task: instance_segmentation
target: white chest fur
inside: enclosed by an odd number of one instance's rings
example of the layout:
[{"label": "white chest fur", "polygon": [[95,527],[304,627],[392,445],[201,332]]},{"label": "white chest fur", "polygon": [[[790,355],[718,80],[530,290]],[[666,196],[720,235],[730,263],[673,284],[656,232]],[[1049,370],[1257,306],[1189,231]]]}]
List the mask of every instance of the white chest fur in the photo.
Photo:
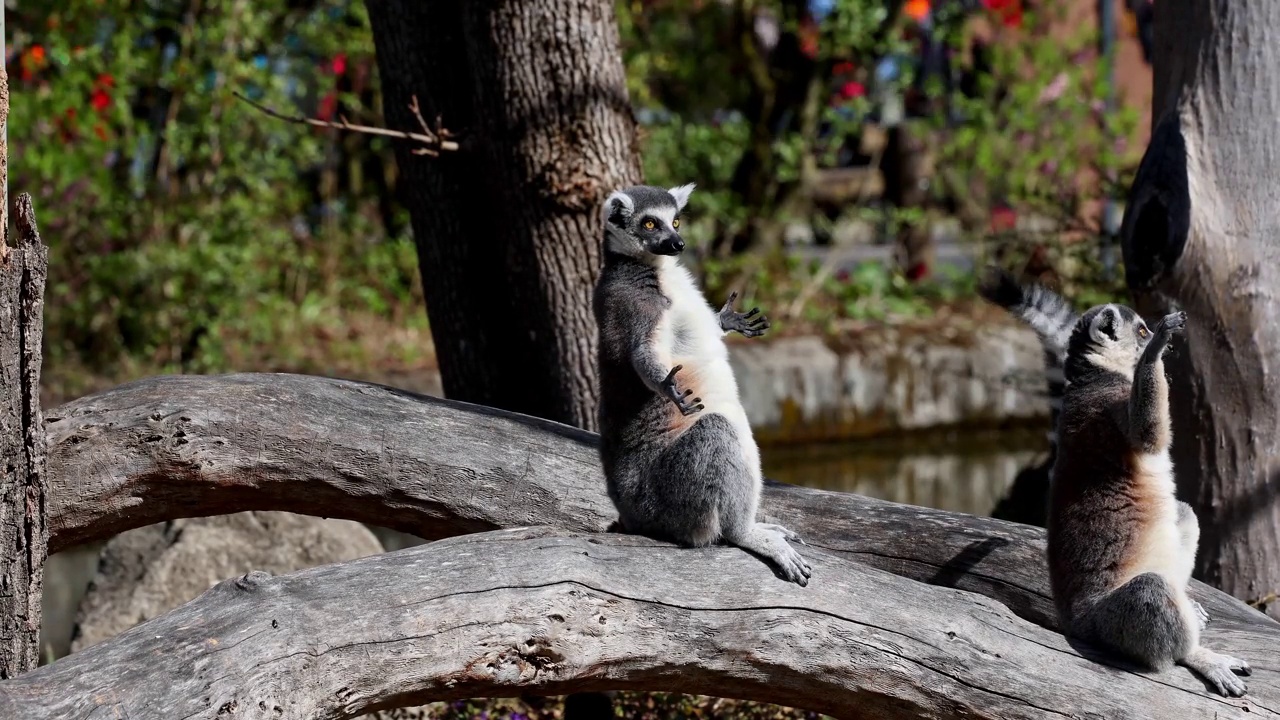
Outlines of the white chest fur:
[{"label": "white chest fur", "polygon": [[657,268],[661,292],[672,302],[659,326],[657,341],[662,360],[671,366],[682,365],[677,381],[679,387],[692,389],[705,407],[703,413],[720,413],[731,422],[741,439],[748,466],[759,473],[759,456],[745,412],[742,406],[717,312],[708,303],[689,272],[671,259]]}]

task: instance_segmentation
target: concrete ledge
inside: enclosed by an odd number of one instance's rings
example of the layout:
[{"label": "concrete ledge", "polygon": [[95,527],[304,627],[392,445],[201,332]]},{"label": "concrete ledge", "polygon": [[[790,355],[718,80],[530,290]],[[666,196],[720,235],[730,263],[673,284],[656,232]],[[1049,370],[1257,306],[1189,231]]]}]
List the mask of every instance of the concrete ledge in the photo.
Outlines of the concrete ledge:
[{"label": "concrete ledge", "polygon": [[1033,332],[1016,325],[986,325],[946,338],[922,329],[900,328],[877,329],[851,339],[852,347],[840,350],[817,336],[782,338],[766,342],[736,342],[731,345],[731,360],[747,412],[761,444],[856,439],[886,434],[949,428],[979,428],[1048,423],[1048,412],[1041,348]]}]

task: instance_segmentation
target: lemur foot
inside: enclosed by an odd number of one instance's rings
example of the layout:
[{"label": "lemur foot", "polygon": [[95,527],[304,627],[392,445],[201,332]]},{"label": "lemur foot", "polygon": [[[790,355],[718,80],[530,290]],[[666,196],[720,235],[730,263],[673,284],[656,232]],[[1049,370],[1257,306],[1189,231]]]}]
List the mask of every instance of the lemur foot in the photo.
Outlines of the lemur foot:
[{"label": "lemur foot", "polygon": [[758,526],[773,531],[782,533],[785,540],[802,544],[807,546],[807,543],[796,533],[783,526],[772,523],[757,523]]},{"label": "lemur foot", "polygon": [[1244,682],[1236,676],[1251,676],[1251,669],[1245,661],[1232,657],[1215,653],[1203,647],[1198,647],[1180,662],[1194,671],[1213,687],[1216,692],[1225,697],[1240,697],[1246,694],[1247,688]]},{"label": "lemur foot", "polygon": [[770,324],[766,316],[762,315],[758,307],[752,309],[746,313],[738,313],[733,310],[733,305],[738,295],[735,290],[719,312],[719,321],[723,332],[736,331],[749,338],[761,336],[769,329]]},{"label": "lemur foot", "polygon": [[1199,602],[1190,599],[1190,604],[1195,612],[1199,625],[1199,629],[1203,630],[1207,625],[1210,618],[1207,612]]},{"label": "lemur foot", "polygon": [[756,523],[743,536],[732,539],[726,538],[730,543],[769,560],[781,578],[806,587],[812,573],[811,565],[787,542],[787,534],[795,534],[781,526]]},{"label": "lemur foot", "polygon": [[662,382],[662,386],[665,396],[674,403],[684,416],[691,415],[704,409],[700,398],[696,397],[691,400],[687,400],[688,396],[692,394],[692,389],[686,389],[682,395],[678,390],[674,376],[682,369],[682,365],[676,365],[668,374]]}]

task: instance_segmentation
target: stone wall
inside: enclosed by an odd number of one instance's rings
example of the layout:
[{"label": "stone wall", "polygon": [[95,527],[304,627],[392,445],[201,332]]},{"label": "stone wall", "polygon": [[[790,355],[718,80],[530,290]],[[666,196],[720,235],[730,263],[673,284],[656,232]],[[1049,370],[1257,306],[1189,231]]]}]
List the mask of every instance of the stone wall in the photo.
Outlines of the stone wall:
[{"label": "stone wall", "polygon": [[1042,353],[1036,336],[1027,329],[1009,324],[992,324],[947,338],[921,329],[879,329],[857,338],[856,344],[842,349],[817,337],[783,338],[769,342],[733,343],[730,356],[747,412],[761,444],[786,444],[815,441],[846,440],[945,428],[979,428],[1048,423]]}]

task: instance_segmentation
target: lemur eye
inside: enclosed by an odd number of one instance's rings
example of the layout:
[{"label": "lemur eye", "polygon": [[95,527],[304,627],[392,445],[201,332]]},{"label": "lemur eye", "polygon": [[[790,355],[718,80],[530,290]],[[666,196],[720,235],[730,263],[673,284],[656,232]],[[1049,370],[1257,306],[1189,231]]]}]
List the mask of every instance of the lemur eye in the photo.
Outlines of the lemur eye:
[{"label": "lemur eye", "polygon": [[643,223],[643,227],[647,230],[653,230],[656,226],[654,221],[650,219],[651,220],[647,220]]},{"label": "lemur eye", "polygon": [[1150,334],[1147,328],[1141,325],[1138,329],[1139,337],[1145,338]]},{"label": "lemur eye", "polygon": [[680,218],[676,218],[672,220],[672,227],[675,228],[679,228],[680,224]]}]

